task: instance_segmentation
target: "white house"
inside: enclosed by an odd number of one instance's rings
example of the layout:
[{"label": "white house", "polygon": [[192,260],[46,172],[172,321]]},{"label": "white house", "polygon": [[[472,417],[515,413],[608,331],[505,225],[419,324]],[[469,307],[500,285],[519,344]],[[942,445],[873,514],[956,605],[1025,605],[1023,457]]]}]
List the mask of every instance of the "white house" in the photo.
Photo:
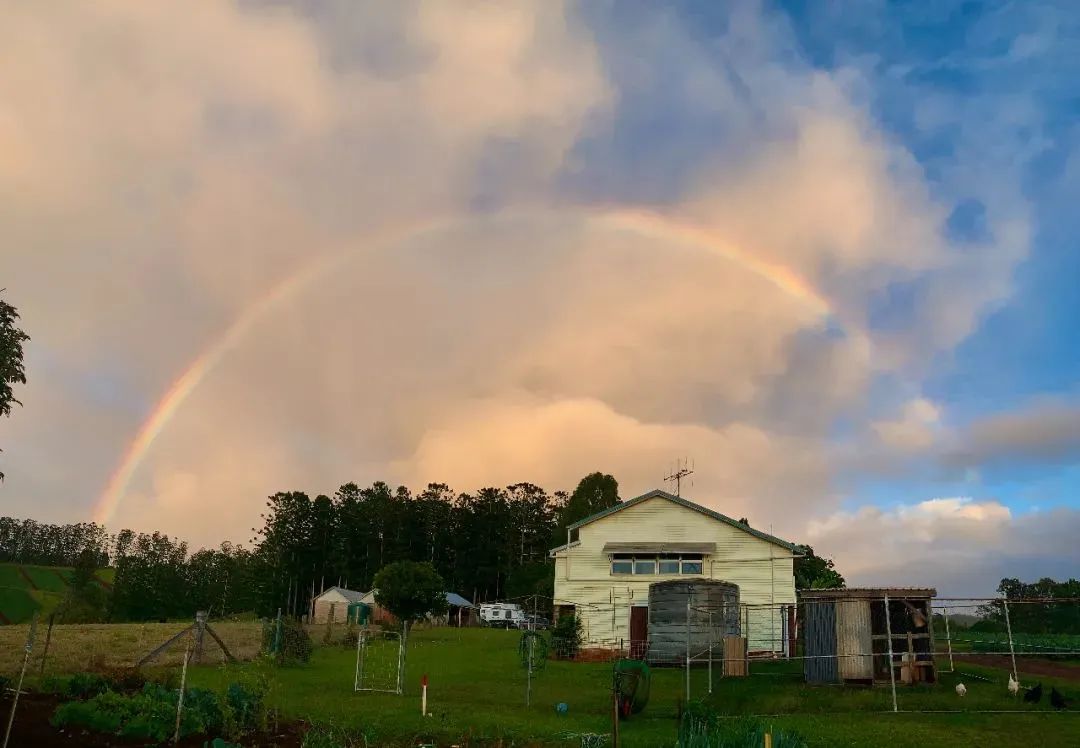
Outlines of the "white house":
[{"label": "white house", "polygon": [[581,617],[587,646],[641,645],[647,638],[649,585],[658,581],[695,577],[726,581],[739,586],[743,631],[751,651],[783,651],[787,636],[789,611],[796,601],[793,561],[797,554],[797,546],[695,503],[659,490],[654,490],[586,518],[569,527],[568,543],[551,550],[555,562],[554,595],[557,615],[571,612]]},{"label": "white house", "polygon": [[311,621],[315,623],[325,623],[329,620],[332,610],[335,624],[347,622],[348,608],[351,603],[361,602],[364,593],[336,586],[332,586],[313,599]]}]

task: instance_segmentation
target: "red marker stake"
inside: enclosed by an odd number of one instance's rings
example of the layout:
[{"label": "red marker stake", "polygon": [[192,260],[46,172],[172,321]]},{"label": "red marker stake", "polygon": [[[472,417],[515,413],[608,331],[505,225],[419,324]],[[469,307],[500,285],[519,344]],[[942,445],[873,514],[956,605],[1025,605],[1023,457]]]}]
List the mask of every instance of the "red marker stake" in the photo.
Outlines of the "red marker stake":
[{"label": "red marker stake", "polygon": [[422,716],[426,716],[427,712],[427,694],[428,678],[425,673],[421,678],[422,694],[421,712]]}]

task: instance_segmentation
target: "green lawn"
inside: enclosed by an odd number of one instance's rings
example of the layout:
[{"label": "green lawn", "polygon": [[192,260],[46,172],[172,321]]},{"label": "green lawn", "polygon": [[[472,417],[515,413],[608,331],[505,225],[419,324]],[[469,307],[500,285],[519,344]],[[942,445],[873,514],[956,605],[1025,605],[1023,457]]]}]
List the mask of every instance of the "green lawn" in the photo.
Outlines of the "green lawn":
[{"label": "green lawn", "polygon": [[22,565],[22,569],[30,578],[37,589],[49,592],[64,593],[68,586],[67,580],[70,576],[70,570],[59,568],[39,566]]},{"label": "green lawn", "polygon": [[[21,623],[29,620],[36,609],[45,617],[54,610],[67,592],[73,573],[72,568],[28,565],[5,563],[0,565],[0,612],[12,623]],[[107,568],[96,572],[97,579],[105,585],[111,585],[115,577],[115,569]]]},{"label": "green lawn", "polygon": [[[405,696],[353,692],[355,651],[318,646],[309,666],[268,670],[273,681],[271,699],[288,716],[361,730],[373,746],[390,742],[414,746],[417,738],[432,737],[449,742],[466,736],[511,739],[518,743],[580,744],[579,733],[609,733],[610,665],[551,661],[533,680],[532,707],[525,708],[525,674],[517,659],[518,632],[471,629],[439,629],[417,632],[410,641]],[[900,709],[958,711],[967,713],[925,714],[892,714],[889,688],[806,687],[800,676],[798,663],[754,664],[750,678],[716,679],[711,698],[707,693],[707,673],[704,669],[692,672],[692,698],[707,697],[716,710],[729,715],[783,715],[766,717],[769,725],[799,732],[815,746],[965,746],[986,743],[1020,745],[1080,745],[1080,713],[1053,714],[1045,702],[1036,709],[1006,695],[1006,672],[964,665],[960,671],[995,678],[994,684],[967,678],[968,696],[961,700],[953,690],[958,676],[946,675],[938,687],[900,688]],[[622,725],[622,743],[627,746],[674,746],[677,732],[676,713],[685,692],[685,671],[674,669],[653,669],[652,697],[646,710]],[[193,684],[220,687],[263,665],[197,667],[189,675]],[[419,682],[425,672],[429,677],[429,709],[435,716],[423,718],[419,712]],[[1080,706],[1080,685],[1057,683]],[[978,714],[971,711],[994,709],[1026,712],[1005,714]],[[570,706],[567,715],[559,716],[553,707],[560,701]]]}]

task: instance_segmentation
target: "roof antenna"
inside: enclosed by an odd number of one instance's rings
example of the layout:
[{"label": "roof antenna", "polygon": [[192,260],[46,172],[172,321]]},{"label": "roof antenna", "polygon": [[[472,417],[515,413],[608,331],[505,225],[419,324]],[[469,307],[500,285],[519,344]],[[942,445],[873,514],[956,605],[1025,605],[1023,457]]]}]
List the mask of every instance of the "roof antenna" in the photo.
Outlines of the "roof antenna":
[{"label": "roof antenna", "polygon": [[669,474],[663,478],[665,482],[674,482],[675,486],[675,497],[681,496],[681,483],[682,479],[693,474],[694,470],[692,464],[686,459],[682,459],[675,462],[675,466]]}]

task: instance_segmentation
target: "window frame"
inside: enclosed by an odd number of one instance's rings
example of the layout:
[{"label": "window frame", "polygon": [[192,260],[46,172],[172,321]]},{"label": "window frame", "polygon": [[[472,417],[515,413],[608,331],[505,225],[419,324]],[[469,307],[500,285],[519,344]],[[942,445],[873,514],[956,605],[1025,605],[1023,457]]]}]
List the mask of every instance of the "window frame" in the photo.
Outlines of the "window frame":
[{"label": "window frame", "polygon": [[[694,553],[678,554],[661,553],[640,555],[625,553],[612,553],[609,558],[609,575],[614,576],[645,576],[649,577],[660,576],[678,576],[703,575],[704,569],[705,554]],[[644,564],[651,563],[652,571],[639,571],[638,563]],[[661,571],[661,564],[675,565],[675,570]],[[616,563],[626,568],[616,571]],[[697,570],[687,570],[688,566],[693,566]]]}]

